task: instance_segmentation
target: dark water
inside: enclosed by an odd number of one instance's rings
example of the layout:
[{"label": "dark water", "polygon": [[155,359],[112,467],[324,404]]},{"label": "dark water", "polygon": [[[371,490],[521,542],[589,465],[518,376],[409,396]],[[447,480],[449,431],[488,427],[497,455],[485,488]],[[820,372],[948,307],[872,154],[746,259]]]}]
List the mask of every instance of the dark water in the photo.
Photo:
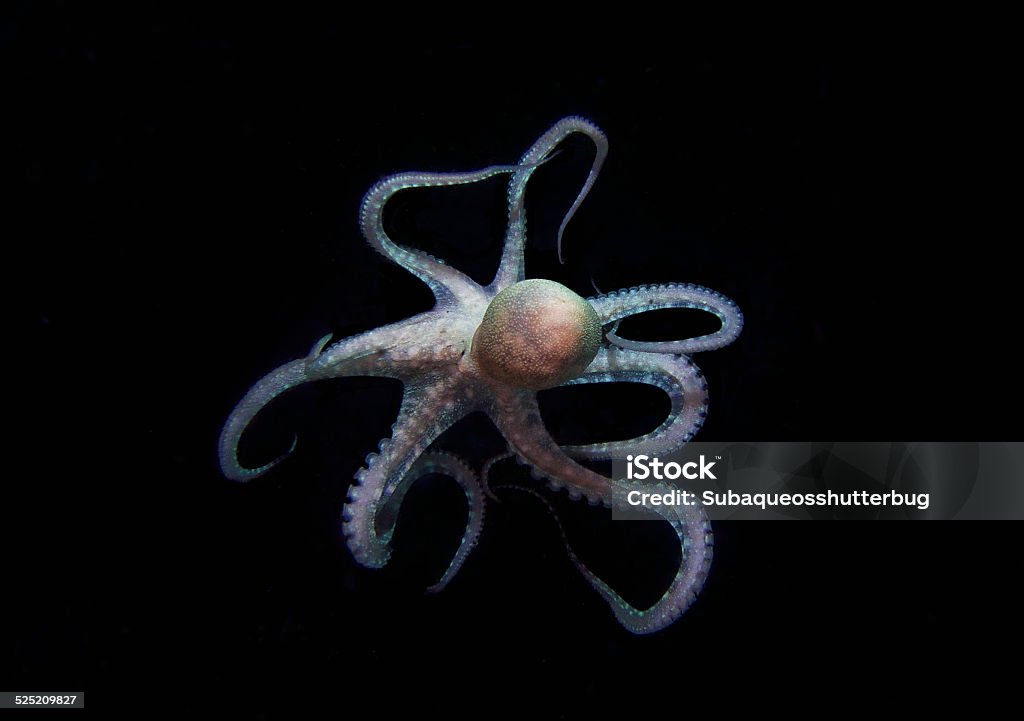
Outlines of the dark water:
[{"label": "dark water", "polygon": [[[921,678],[938,689],[1019,634],[1019,524],[717,523],[715,563],[699,602],[670,629],[646,639],[626,634],[565,558],[557,529],[539,504],[524,496],[491,507],[479,548],[442,595],[424,596],[458,541],[465,507],[454,484],[432,477],[412,490],[396,533],[394,561],[382,572],[358,568],[337,535],[337,520],[350,477],[394,421],[401,389],[385,380],[352,379],[303,388],[274,404],[245,440],[243,457],[258,463],[300,438],[295,458],[248,487],[225,482],[215,465],[218,429],[251,383],[331,330],[338,339],[429,308],[427,289],[370,250],[357,234],[356,213],[361,194],[382,175],[404,170],[465,170],[514,161],[554,120],[573,113],[592,119],[609,135],[610,154],[598,184],[565,235],[566,266],[554,258],[555,231],[591,161],[589,143],[574,139],[531,180],[528,276],[556,279],[581,293],[669,281],[697,282],[735,298],[747,317],[743,336],[731,347],[698,357],[711,388],[710,417],[700,437],[710,440],[1018,440],[1019,363],[1003,338],[1015,332],[1016,275],[996,213],[1004,196],[987,169],[1000,150],[989,79],[895,42],[871,55],[834,48],[771,55],[685,52],[651,43],[594,53],[547,43],[516,53],[480,42],[414,46],[389,54],[342,18],[218,18],[170,13],[104,17],[22,10],[5,23],[0,45],[10,67],[11,225],[8,273],[28,338],[12,351],[30,369],[15,380],[11,418],[23,429],[8,452],[26,464],[8,477],[14,537],[8,545],[3,688],[87,690],[93,709],[206,701],[249,717],[298,704],[344,712],[349,698],[366,697],[385,705],[406,693],[429,709],[454,705],[471,690],[499,706],[544,692],[551,700],[536,713],[557,715],[615,698],[677,705],[684,690],[759,683],[789,704],[808,686],[855,698],[851,678],[876,686]],[[388,209],[392,233],[485,281],[496,267],[503,224],[503,183],[497,180],[476,187],[405,194]],[[677,550],[664,527],[611,523],[601,512],[553,498],[581,556],[631,600],[651,602],[673,571]],[[651,428],[665,411],[662,397],[633,387],[543,393],[544,416],[558,439],[576,442]],[[487,420],[473,417],[441,441],[476,464],[503,447]],[[529,482],[515,466],[504,466],[502,480]],[[661,319],[701,333],[700,320]]]}]

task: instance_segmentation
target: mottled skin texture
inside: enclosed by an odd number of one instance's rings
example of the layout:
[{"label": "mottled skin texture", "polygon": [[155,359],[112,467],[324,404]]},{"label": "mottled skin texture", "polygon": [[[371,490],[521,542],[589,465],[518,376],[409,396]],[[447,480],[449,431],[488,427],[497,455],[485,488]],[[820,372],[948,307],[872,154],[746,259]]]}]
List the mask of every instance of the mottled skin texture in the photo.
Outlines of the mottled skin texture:
[{"label": "mottled skin texture", "polygon": [[488,377],[511,386],[535,390],[554,387],[580,375],[592,362],[600,347],[601,324],[596,312],[588,302],[564,286],[550,280],[534,279],[517,283],[500,292],[491,302],[475,335],[471,352],[477,364]]},{"label": "mottled skin texture", "polygon": [[[369,568],[386,564],[398,511],[410,485],[428,472],[449,474],[464,490],[469,506],[468,525],[459,549],[433,591],[442,589],[461,567],[482,529],[489,462],[480,477],[456,457],[427,449],[451,425],[475,410],[488,414],[508,442],[510,452],[556,489],[566,489],[571,497],[611,506],[630,486],[596,473],[572,460],[619,458],[627,453],[666,454],[691,440],[707,414],[707,384],[688,354],[718,348],[735,340],[742,326],[742,316],[733,302],[713,291],[687,284],[648,286],[584,299],[553,281],[524,279],[525,214],[524,193],[530,176],[568,135],[579,132],[595,142],[596,156],[587,180],[559,228],[559,236],[593,184],[608,150],[604,134],[583,118],[563,118],[537,140],[517,164],[464,173],[407,173],[389,177],[371,188],[361,204],[361,230],[371,246],[428,284],[437,300],[432,311],[331,344],[329,335],[317,342],[307,356],[281,366],[256,383],[231,414],[220,436],[219,461],[226,477],[243,482],[271,470],[282,458],[253,469],[239,465],[237,443],[251,420],[271,399],[300,384],[321,379],[362,375],[397,378],[404,384],[403,400],[391,437],[384,439],[355,476],[342,516],[342,531],[356,560]],[[424,253],[396,245],[383,230],[382,211],[389,198],[401,190],[473,183],[502,174],[509,174],[508,219],[503,256],[493,282],[483,288],[461,272]],[[672,401],[669,415],[659,427],[641,437],[612,442],[562,447],[547,433],[537,408],[537,389],[597,382],[639,382],[662,388]],[[585,567],[570,550],[570,559],[611,608],[622,626],[637,634],[658,631],[675,621],[695,599],[710,567],[712,539],[709,522],[699,506],[654,509],[675,530],[682,548],[681,564],[670,586],[651,608],[635,609]],[[617,336],[617,321],[633,314],[662,308],[697,308],[717,315],[723,327],[709,335],[672,342],[637,342]]]}]

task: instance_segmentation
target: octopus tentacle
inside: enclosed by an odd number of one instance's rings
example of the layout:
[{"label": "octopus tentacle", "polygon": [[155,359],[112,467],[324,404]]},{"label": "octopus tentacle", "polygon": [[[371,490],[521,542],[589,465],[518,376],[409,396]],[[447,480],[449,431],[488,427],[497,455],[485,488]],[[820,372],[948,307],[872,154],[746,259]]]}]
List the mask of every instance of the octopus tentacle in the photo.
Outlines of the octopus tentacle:
[{"label": "octopus tentacle", "polygon": [[[442,577],[427,589],[430,594],[443,590],[459,571],[478,540],[483,527],[485,508],[484,490],[475,473],[462,461],[452,454],[441,452],[429,452],[421,455],[407,475],[408,482],[405,489],[396,490],[388,502],[388,506],[396,504],[394,515],[397,520],[397,508],[401,503],[408,486],[423,476],[435,473],[446,475],[454,479],[464,491],[467,501],[467,524],[458,548]],[[393,528],[388,533],[388,537],[393,532]]]},{"label": "octopus tentacle", "polygon": [[464,274],[426,253],[397,245],[386,233],[383,226],[383,208],[391,197],[402,190],[427,187],[441,187],[480,182],[500,174],[522,172],[522,168],[515,165],[497,165],[476,171],[460,173],[432,173],[410,172],[387,177],[376,184],[365,194],[360,211],[360,224],[362,233],[371,246],[383,255],[409,271],[429,286],[436,299],[440,300],[462,295],[479,293],[479,286]]},{"label": "octopus tentacle", "polygon": [[[458,319],[454,311],[450,315],[443,310],[431,310],[381,328],[336,342],[317,356],[310,356],[311,368],[323,378],[334,378],[358,375],[394,378],[409,383],[426,374],[438,372],[458,361],[466,350],[466,322]],[[422,340],[428,337],[436,340],[426,346]],[[458,306],[457,310],[465,312],[465,306]]]},{"label": "octopus tentacle", "polygon": [[438,374],[407,386],[391,438],[383,439],[379,445],[379,453],[371,453],[366,458],[366,466],[355,474],[356,482],[349,491],[342,518],[342,532],[346,536],[349,549],[360,564],[370,567],[382,567],[390,557],[389,543],[393,525],[386,517],[382,533],[378,527],[378,511],[388,503],[396,492],[403,488],[403,481],[428,446],[453,424],[472,410],[459,389]]},{"label": "octopus tentacle", "polygon": [[379,510],[377,518],[378,536],[384,543],[389,543],[393,535],[401,506],[410,487],[420,478],[435,473],[452,477],[460,486],[466,495],[468,507],[467,524],[460,545],[444,573],[438,582],[428,587],[427,591],[432,593],[440,591],[452,580],[476,544],[483,526],[485,504],[483,488],[475,473],[460,459],[450,453],[434,451],[422,453]]},{"label": "octopus tentacle", "polygon": [[584,495],[589,502],[610,505],[612,498],[612,488],[608,479],[595,473],[571,460],[550,436],[542,421],[534,392],[506,391],[498,396],[490,410],[491,418],[508,442],[510,449],[522,462],[535,468],[539,473],[548,478],[552,487],[557,490],[568,486],[570,496],[577,499]]},{"label": "octopus tentacle", "polygon": [[[668,626],[681,616],[695,599],[705,580],[710,567],[713,553],[713,537],[710,524],[702,509],[686,514],[687,518],[663,516],[673,527],[682,544],[684,559],[670,588],[655,605],[642,612],[629,604],[586,566],[574,551],[556,511],[548,499],[532,489],[510,484],[504,484],[495,488],[502,491],[507,489],[527,493],[542,503],[557,526],[569,559],[581,574],[611,607],[618,621],[632,633],[643,635],[656,632]],[[691,558],[688,564],[685,558],[688,554]]]},{"label": "octopus tentacle", "polygon": [[235,407],[221,431],[218,448],[219,463],[224,476],[233,481],[245,482],[264,474],[290,455],[295,446],[294,440],[289,451],[275,459],[258,467],[250,468],[242,466],[238,460],[237,451],[240,438],[251,421],[270,401],[287,391],[310,380],[308,359],[304,358],[286,363],[265,376],[252,387]]},{"label": "octopus tentacle", "polygon": [[[610,606],[619,622],[634,634],[652,633],[669,625],[685,612],[701,589],[711,562],[712,540],[710,524],[700,504],[693,506],[656,506],[650,510],[671,524],[681,544],[682,556],[680,565],[669,587],[655,604],[643,611],[633,607],[586,567],[575,561],[582,574]],[[546,477],[554,490],[567,487],[571,498],[583,496],[610,504],[634,487],[624,483],[613,481],[577,464],[562,452],[541,424],[534,398],[521,396],[502,398],[494,410],[494,421],[510,441],[514,451]]]},{"label": "octopus tentacle", "polygon": [[600,350],[584,375],[562,384],[566,386],[604,382],[631,382],[652,385],[664,391],[670,398],[671,408],[667,417],[655,430],[632,439],[562,447],[571,457],[597,460],[623,457],[629,451],[660,455],[670,453],[690,441],[702,425],[707,414],[708,396],[707,384],[700,370],[689,357],[641,353],[613,348]]},{"label": "octopus tentacle", "polygon": [[551,152],[559,144],[572,133],[581,133],[592,140],[596,148],[596,154],[587,178],[575,200],[563,219],[558,231],[557,242],[559,262],[564,262],[562,258],[561,241],[565,229],[594,184],[608,152],[608,143],[605,135],[598,127],[581,117],[567,117],[558,122],[536,141],[520,160],[520,167],[511,177],[508,192],[508,223],[503,254],[497,273],[489,288],[493,293],[525,278],[524,255],[523,250],[526,238],[526,214],[524,205],[526,184],[534,170]]},{"label": "octopus tentacle", "polygon": [[506,451],[492,457],[485,462],[482,468],[480,476],[482,488],[485,494],[495,502],[500,502],[500,499],[493,492],[490,486],[490,474],[492,469],[495,464],[515,456],[514,452],[510,451]]},{"label": "octopus tentacle", "polygon": [[[583,575],[611,607],[618,621],[628,630],[635,634],[642,635],[656,632],[672,624],[692,605],[705,582],[713,557],[713,535],[710,522],[700,503],[693,506],[658,506],[649,509],[671,525],[680,542],[682,556],[680,565],[669,587],[655,604],[645,610],[639,610],[628,603],[603,581],[581,564],[576,564]],[[672,490],[660,484],[655,487],[644,487],[645,491],[665,493]],[[624,494],[633,489],[616,481],[617,494]]]},{"label": "octopus tentacle", "polygon": [[550,501],[540,493],[531,488],[511,483],[504,483],[494,487],[494,491],[505,491],[510,490],[527,494],[541,503],[545,508],[557,527],[569,558],[579,571],[589,580],[593,575],[582,562],[573,549],[556,510]]},{"label": "octopus tentacle", "polygon": [[410,358],[403,363],[398,359],[387,365],[379,362],[383,355],[394,356],[393,351],[418,333],[423,323],[431,320],[428,313],[407,320],[339,341],[325,351],[332,334],[327,334],[318,340],[306,357],[286,363],[265,376],[252,387],[235,407],[221,431],[218,447],[219,462],[224,475],[231,480],[245,482],[262,475],[285,459],[295,447],[294,441],[291,449],[280,457],[258,467],[248,468],[241,465],[237,457],[238,444],[246,428],[261,410],[276,397],[301,384],[316,380],[349,376],[379,376],[403,379],[408,374],[422,366],[424,360]]},{"label": "octopus tentacle", "polygon": [[668,308],[691,308],[713,313],[721,320],[722,327],[713,333],[698,337],[678,341],[656,342],[643,342],[620,338],[614,330],[605,335],[613,345],[636,351],[687,354],[720,348],[734,341],[742,331],[743,317],[737,305],[730,299],[716,291],[691,284],[668,284],[635,287],[588,299],[601,319],[602,324],[607,324],[637,313]]},{"label": "octopus tentacle", "polygon": [[333,336],[333,333],[328,333],[317,340],[317,341],[312,347],[306,357],[307,362],[313,362],[320,356],[324,349],[330,342]]}]

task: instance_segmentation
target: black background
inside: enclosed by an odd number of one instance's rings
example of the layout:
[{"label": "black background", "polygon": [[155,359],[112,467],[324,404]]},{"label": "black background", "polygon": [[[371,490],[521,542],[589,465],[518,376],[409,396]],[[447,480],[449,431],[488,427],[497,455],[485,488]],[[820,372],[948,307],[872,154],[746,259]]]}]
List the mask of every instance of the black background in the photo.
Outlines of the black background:
[{"label": "black background", "polygon": [[[972,37],[933,48],[900,34],[863,43],[702,52],[680,37],[614,42],[401,41],[341,17],[218,17],[155,11],[130,16],[28,11],[26,5],[4,21],[0,38],[7,88],[8,284],[25,336],[10,409],[21,430],[10,453],[27,461],[12,477],[4,616],[11,641],[1,686],[13,689],[86,689],[93,708],[121,706],[177,687],[248,716],[301,701],[339,712],[357,695],[387,703],[406,692],[431,708],[457,707],[472,688],[499,704],[547,692],[552,713],[631,694],[633,682],[663,689],[638,695],[656,702],[716,680],[769,683],[784,697],[810,680],[848,699],[850,679],[873,686],[919,676],[935,687],[980,664],[1019,630],[1019,527],[1015,524],[717,523],[715,565],[697,604],[669,630],[643,639],[626,634],[565,558],[556,526],[532,498],[515,496],[489,508],[482,541],[456,580],[438,596],[424,596],[458,540],[465,509],[454,483],[433,477],[415,487],[400,520],[392,565],[378,572],[357,567],[338,536],[337,521],[349,479],[394,420],[401,388],[384,380],[345,379],[298,390],[274,404],[243,443],[243,459],[257,464],[300,438],[296,456],[261,480],[239,487],[219,476],[215,451],[220,426],[251,383],[281,363],[303,355],[325,331],[341,338],[430,308],[427,288],[374,253],[357,234],[356,213],[362,193],[383,175],[404,170],[465,170],[514,161],[556,119],[584,115],[607,132],[611,152],[597,185],[565,234],[566,265],[555,259],[555,232],[590,163],[592,147],[576,137],[530,181],[527,275],[555,279],[583,294],[647,283],[694,281],[735,298],[748,323],[734,346],[697,357],[712,389],[706,440],[1015,440],[1019,364],[1003,338],[1016,332],[1016,270],[1005,249],[1017,240],[997,220],[1003,202],[999,51]],[[398,241],[428,250],[486,283],[496,267],[504,221],[504,184],[498,179],[477,187],[404,193],[389,206],[387,225]],[[668,529],[609,522],[604,513],[552,498],[586,562],[637,603],[657,597],[678,561]],[[569,443],[641,432],[658,421],[666,401],[642,388],[595,387],[542,393],[544,416],[556,437]],[[478,465],[504,445],[486,419],[473,417],[441,442]],[[704,331],[703,319],[666,315],[631,328],[636,338]],[[529,484],[526,473],[506,464],[500,480]]]}]

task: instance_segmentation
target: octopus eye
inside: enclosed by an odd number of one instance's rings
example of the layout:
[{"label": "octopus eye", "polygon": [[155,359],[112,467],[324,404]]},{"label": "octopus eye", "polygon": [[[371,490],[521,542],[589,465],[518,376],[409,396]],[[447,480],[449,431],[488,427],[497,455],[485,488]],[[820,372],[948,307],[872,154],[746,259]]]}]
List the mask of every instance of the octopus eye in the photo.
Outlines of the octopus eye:
[{"label": "octopus eye", "polygon": [[590,303],[561,284],[544,279],[531,279],[514,284],[498,293],[490,303],[473,339],[472,354],[479,367],[489,378],[520,388],[538,390],[556,386],[581,374],[593,360],[599,348],[601,335],[600,319]]}]

